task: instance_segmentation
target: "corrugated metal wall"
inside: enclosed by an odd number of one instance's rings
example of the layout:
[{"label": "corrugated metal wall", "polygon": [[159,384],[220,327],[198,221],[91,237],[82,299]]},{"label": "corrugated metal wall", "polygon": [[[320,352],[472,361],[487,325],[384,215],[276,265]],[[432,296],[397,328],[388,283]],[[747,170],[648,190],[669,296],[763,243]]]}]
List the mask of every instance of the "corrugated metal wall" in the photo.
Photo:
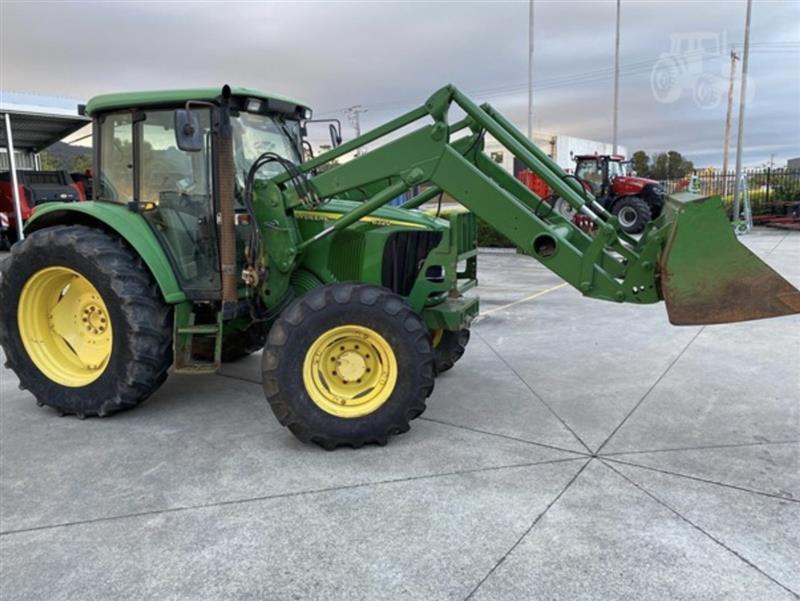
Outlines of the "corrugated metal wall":
[{"label": "corrugated metal wall", "polygon": [[[16,165],[18,170],[31,170],[35,169],[35,155],[32,153],[16,150],[15,155]],[[3,148],[0,152],[0,171],[6,171],[10,170],[8,152]]]}]

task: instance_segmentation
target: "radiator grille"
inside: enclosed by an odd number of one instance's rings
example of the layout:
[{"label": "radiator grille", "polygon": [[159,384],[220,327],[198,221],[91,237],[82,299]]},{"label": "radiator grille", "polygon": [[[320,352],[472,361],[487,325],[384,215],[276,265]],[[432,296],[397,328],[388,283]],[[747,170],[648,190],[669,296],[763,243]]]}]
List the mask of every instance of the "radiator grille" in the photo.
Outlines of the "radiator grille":
[{"label": "radiator grille", "polygon": [[442,238],[442,232],[424,231],[403,231],[394,233],[388,239],[384,251],[382,267],[382,282],[384,286],[401,295],[405,296],[409,294],[430,251],[438,245]]}]

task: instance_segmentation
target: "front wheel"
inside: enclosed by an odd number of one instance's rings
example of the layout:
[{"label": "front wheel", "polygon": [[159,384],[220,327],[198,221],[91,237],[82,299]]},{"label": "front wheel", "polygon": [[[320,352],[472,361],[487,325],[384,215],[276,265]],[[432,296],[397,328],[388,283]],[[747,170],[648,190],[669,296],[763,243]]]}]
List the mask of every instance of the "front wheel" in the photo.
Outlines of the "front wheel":
[{"label": "front wheel", "polygon": [[99,230],[79,225],[51,227],[36,231],[12,248],[10,259],[3,263],[0,296],[3,300],[0,339],[10,367],[19,377],[21,387],[28,389],[40,403],[77,416],[105,415],[134,406],[149,396],[164,380],[171,362],[171,309],[164,302],[149,272],[137,255],[117,238]]},{"label": "front wheel", "polygon": [[263,356],[263,385],[266,397],[277,419],[303,442],[313,442],[327,449],[345,446],[356,448],[368,443],[385,444],[390,436],[408,431],[410,421],[425,411],[425,402],[434,386],[434,356],[429,335],[423,321],[402,298],[384,288],[369,285],[342,283],[316,288],[293,302],[280,316],[270,330]]}]

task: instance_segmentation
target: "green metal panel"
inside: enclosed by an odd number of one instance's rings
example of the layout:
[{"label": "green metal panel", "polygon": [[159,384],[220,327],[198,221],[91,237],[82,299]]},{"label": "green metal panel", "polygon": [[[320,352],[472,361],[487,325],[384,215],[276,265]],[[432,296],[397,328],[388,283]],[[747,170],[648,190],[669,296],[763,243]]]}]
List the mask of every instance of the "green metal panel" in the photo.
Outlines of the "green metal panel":
[{"label": "green metal panel", "polygon": [[725,323],[790,314],[800,312],[800,293],[786,280],[766,266],[758,257],[738,241],[719,197],[705,197],[689,193],[670,195],[666,208],[667,220],[674,220],[664,252],[660,258],[662,286],[670,320],[675,325],[689,325]]},{"label": "green metal panel", "polygon": [[[217,100],[222,92],[222,87],[206,88],[116,93],[100,95],[92,98],[86,105],[86,115],[92,115],[102,112],[160,105],[182,104],[189,100],[194,100],[211,102]],[[258,98],[264,100],[275,100],[297,105],[306,108],[306,104],[302,102],[280,95],[248,88],[238,87],[231,87],[231,95]]]},{"label": "green metal panel", "polygon": [[76,203],[48,203],[38,206],[24,228],[28,232],[60,224],[89,223],[93,222],[102,224],[118,233],[137,252],[149,269],[156,281],[167,303],[178,303],[187,299],[180,287],[167,257],[157,238],[143,217],[139,214],[130,210],[124,205],[104,202],[92,201]]}]

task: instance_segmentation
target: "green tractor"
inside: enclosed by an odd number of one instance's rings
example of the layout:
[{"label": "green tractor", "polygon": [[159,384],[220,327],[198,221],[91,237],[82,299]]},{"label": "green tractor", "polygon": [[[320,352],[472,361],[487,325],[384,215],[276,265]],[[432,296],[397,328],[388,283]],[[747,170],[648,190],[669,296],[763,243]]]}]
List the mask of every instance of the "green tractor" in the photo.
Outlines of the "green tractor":
[{"label": "green tractor", "polygon": [[[9,366],[39,403],[79,417],[108,415],[141,403],[163,383],[169,371],[206,374],[263,347],[263,389],[275,416],[301,440],[330,448],[385,442],[423,412],[437,374],[453,366],[463,353],[479,300],[464,293],[477,284],[476,215],[513,241],[522,250],[590,297],[616,302],[653,303],[664,299],[672,322],[678,324],[720,323],[800,312],[800,293],[737,242],[718,199],[681,194],[670,199],[662,215],[637,240],[626,234],[611,215],[490,105],[476,105],[451,85],[436,92],[422,106],[320,156],[303,161],[304,136],[311,111],[296,100],[227,85],[222,88],[103,95],[90,100],[84,111],[93,118],[95,165],[94,200],[80,203],[50,203],[38,206],[2,270],[2,343]],[[596,227],[589,234],[567,220],[483,153],[483,136],[487,131]],[[446,193],[467,209],[429,215],[418,208]],[[422,190],[399,208],[387,204],[411,189]],[[336,161],[379,139],[384,143],[349,160]],[[454,104],[465,116],[452,124],[447,113]]]}]

